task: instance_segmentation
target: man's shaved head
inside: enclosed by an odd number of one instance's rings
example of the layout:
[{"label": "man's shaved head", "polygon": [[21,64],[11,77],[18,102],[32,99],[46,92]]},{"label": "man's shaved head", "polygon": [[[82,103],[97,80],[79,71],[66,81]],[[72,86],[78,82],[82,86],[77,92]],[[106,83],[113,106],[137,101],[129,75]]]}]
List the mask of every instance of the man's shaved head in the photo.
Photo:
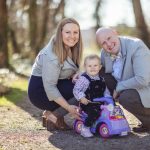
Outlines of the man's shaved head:
[{"label": "man's shaved head", "polygon": [[100,36],[101,34],[108,33],[117,34],[116,30],[113,29],[109,27],[103,27],[99,28],[96,32],[96,37]]},{"label": "man's shaved head", "polygon": [[120,46],[120,43],[118,35],[116,31],[116,30],[113,29],[108,27],[103,27],[99,28],[96,32],[96,38],[97,42],[103,49],[109,53],[113,54],[117,54],[119,50]]}]

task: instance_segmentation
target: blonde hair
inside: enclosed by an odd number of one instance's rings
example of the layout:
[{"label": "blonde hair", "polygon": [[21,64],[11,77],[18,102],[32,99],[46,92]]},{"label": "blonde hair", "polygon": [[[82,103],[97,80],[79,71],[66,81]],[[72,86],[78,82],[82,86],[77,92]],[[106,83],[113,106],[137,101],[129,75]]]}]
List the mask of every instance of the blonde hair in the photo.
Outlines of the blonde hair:
[{"label": "blonde hair", "polygon": [[72,47],[71,48],[72,54],[72,58],[75,64],[78,65],[80,64],[82,56],[83,49],[82,40],[80,27],[78,23],[75,19],[71,18],[65,18],[58,24],[56,34],[54,38],[54,48],[53,50],[54,52],[57,56],[60,62],[61,63],[62,63],[66,60],[68,55],[68,51],[65,49],[64,44],[62,38],[62,30],[65,24],[71,23],[76,24],[79,28],[79,41]]},{"label": "blonde hair", "polygon": [[95,54],[91,54],[91,55],[86,56],[84,60],[84,66],[85,66],[87,61],[90,60],[96,59],[100,62],[98,63],[101,64],[100,57],[99,56]]}]

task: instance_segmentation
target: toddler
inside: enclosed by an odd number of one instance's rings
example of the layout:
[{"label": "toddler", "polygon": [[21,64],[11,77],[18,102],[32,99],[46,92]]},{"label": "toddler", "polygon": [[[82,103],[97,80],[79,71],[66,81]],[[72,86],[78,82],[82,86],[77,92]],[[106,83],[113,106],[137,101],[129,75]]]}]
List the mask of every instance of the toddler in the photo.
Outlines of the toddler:
[{"label": "toddler", "polygon": [[81,108],[88,116],[85,121],[84,125],[82,125],[81,130],[81,135],[84,137],[92,137],[93,135],[90,130],[90,126],[96,121],[99,116],[100,112],[100,104],[94,103],[93,100],[95,98],[106,97],[110,97],[110,93],[106,86],[104,78],[99,75],[99,72],[101,68],[100,60],[99,56],[95,55],[90,55],[86,57],[84,61],[84,65],[85,73],[84,73],[80,76],[79,77],[75,84],[73,91],[73,93],[76,99],[80,102],[80,106]]}]

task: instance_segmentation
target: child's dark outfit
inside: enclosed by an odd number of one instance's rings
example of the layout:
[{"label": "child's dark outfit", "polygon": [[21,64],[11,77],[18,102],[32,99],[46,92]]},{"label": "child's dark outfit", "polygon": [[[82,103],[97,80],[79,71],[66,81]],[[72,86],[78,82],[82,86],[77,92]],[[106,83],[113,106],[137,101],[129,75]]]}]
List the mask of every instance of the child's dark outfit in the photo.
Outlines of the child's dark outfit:
[{"label": "child's dark outfit", "polygon": [[[98,98],[106,96],[110,96],[110,94],[107,88],[105,83],[104,78],[98,75],[94,77],[90,76],[85,73],[80,76],[80,77],[77,81],[74,88],[73,92],[76,99],[79,100],[84,97],[91,101],[92,102],[94,98]],[[82,109],[88,116],[85,121],[84,125],[88,127],[89,127],[96,121],[99,116],[100,112],[100,106],[101,104],[94,103],[89,103],[86,105],[82,104],[80,105]]]}]

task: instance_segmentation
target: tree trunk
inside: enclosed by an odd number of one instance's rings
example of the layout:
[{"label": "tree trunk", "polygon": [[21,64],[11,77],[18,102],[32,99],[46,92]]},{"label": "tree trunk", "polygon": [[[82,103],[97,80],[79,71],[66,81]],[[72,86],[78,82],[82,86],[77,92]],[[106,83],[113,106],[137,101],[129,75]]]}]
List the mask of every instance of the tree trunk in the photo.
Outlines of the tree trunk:
[{"label": "tree trunk", "polygon": [[29,3],[30,1],[29,10],[29,32],[30,42],[30,46],[32,50],[35,50],[36,41],[37,35],[37,16],[36,12],[37,14],[37,9],[36,0],[30,0]]},{"label": "tree trunk", "polygon": [[[49,7],[55,4],[55,3],[51,1],[47,0],[45,0],[44,2],[43,0],[43,5],[41,15],[42,13],[41,24],[39,26],[38,30],[39,30],[38,34],[38,38],[36,46],[36,55],[43,46],[46,36],[46,34],[48,30],[47,29],[47,25],[50,30],[53,30],[53,28],[56,28],[58,21],[61,20],[64,16],[64,8],[65,2],[66,1],[62,0],[59,2],[57,7],[53,9],[48,9],[52,7]],[[59,15],[59,20],[58,20],[57,15]],[[49,22],[49,17],[51,21],[50,20],[50,25]],[[54,34],[51,32],[50,32],[50,33]]]},{"label": "tree trunk", "polygon": [[102,1],[100,0],[96,0],[96,5],[94,15],[95,20],[96,18],[96,25],[95,29],[97,30],[100,26],[100,17],[99,12],[101,4]]},{"label": "tree trunk", "polygon": [[7,11],[6,0],[1,0],[0,3],[0,68],[4,67],[8,67],[8,54],[7,39],[7,28],[8,30],[7,25]]},{"label": "tree trunk", "polygon": [[[54,27],[56,27],[58,23],[57,16],[58,14],[61,15],[61,18],[65,17],[64,16],[64,10],[65,4],[65,0],[61,0],[58,6],[54,11],[53,16],[54,16],[52,20],[54,25]],[[59,17],[60,17],[60,16],[59,15]],[[60,20],[61,20],[61,19],[60,18]]]},{"label": "tree trunk", "polygon": [[39,31],[40,29],[40,31],[38,40],[36,44],[35,51],[36,49],[36,55],[38,53],[40,48],[43,46],[47,31],[47,25],[49,14],[49,0],[44,0],[46,1],[43,1],[42,13],[41,24]]},{"label": "tree trunk", "polygon": [[150,39],[149,34],[150,34],[148,30],[147,23],[146,25],[145,19],[143,14],[143,10],[142,9],[140,0],[132,0],[133,8],[135,16],[136,25],[137,31],[138,29],[138,34],[139,38],[141,38],[146,44],[150,49]]},{"label": "tree trunk", "polygon": [[12,44],[13,49],[13,53],[20,53],[19,47],[17,42],[16,37],[15,31],[11,28],[9,26],[9,32],[10,40]]},{"label": "tree trunk", "polygon": [[15,0],[11,0],[10,2],[10,6],[9,4],[7,8],[8,14],[8,44],[10,41],[12,48],[12,54],[16,53],[20,53],[20,51],[17,39],[17,33],[19,32],[17,26],[16,17],[17,9],[16,2]]}]

